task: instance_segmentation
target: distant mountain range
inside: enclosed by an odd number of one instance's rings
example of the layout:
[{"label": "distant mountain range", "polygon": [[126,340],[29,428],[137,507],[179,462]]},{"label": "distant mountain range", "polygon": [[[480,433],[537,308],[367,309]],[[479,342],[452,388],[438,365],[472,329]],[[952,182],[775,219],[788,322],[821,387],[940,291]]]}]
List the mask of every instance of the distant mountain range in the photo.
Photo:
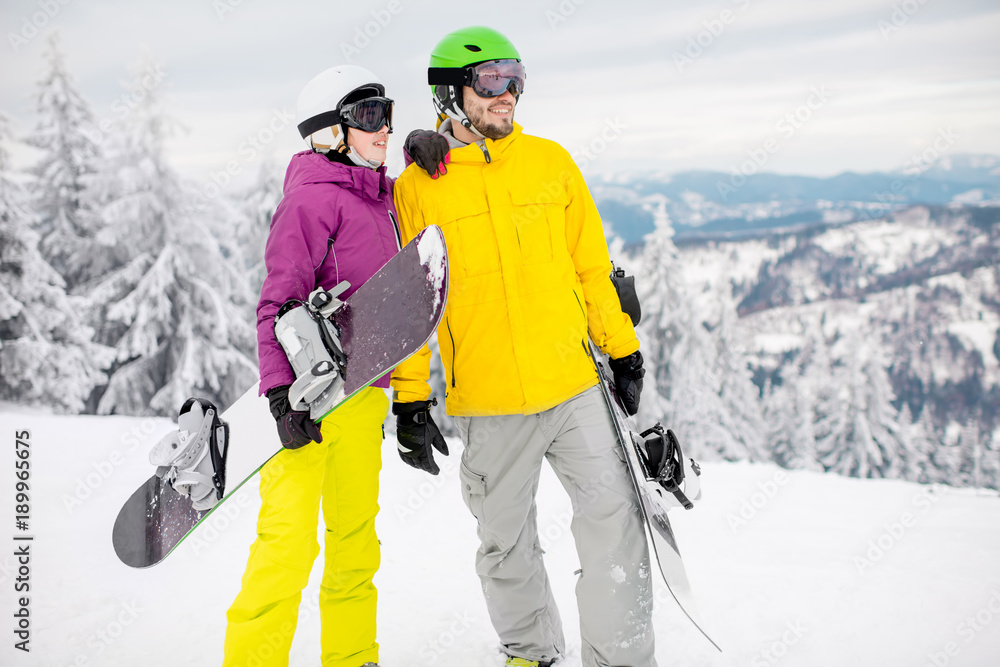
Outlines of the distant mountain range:
[{"label": "distant mountain range", "polygon": [[591,179],[591,189],[606,224],[628,244],[641,243],[644,236],[654,229],[653,207],[663,205],[675,231],[675,241],[712,238],[717,239],[752,236],[766,230],[801,228],[827,223],[846,223],[880,218],[894,211],[913,205],[1000,204],[1000,156],[961,154],[938,159],[921,170],[865,174],[849,172],[826,178],[760,173],[746,177],[722,172],[694,171],[672,174],[618,174]]},{"label": "distant mountain range", "polygon": [[[758,236],[708,240],[691,238],[680,246],[676,282],[701,299],[695,312],[712,331],[726,322],[713,313],[730,297],[738,317],[734,339],[742,341],[745,361],[762,396],[765,415],[775,415],[777,400],[791,396],[807,406],[801,421],[808,425],[818,451],[832,408],[817,405],[824,400],[849,406],[871,410],[881,400],[885,433],[896,433],[906,452],[882,452],[874,458],[923,459],[922,472],[899,472],[904,478],[983,486],[1000,484],[1000,206],[950,205],[907,207],[878,220],[815,225],[802,229],[769,231]],[[855,433],[843,436],[857,455],[866,439]],[[777,447],[784,436],[769,432],[768,447]],[[813,440],[795,431],[799,448]],[[920,445],[913,429],[919,429],[930,444]],[[847,432],[853,427],[845,416],[839,425]],[[826,470],[839,468],[822,456]]]}]

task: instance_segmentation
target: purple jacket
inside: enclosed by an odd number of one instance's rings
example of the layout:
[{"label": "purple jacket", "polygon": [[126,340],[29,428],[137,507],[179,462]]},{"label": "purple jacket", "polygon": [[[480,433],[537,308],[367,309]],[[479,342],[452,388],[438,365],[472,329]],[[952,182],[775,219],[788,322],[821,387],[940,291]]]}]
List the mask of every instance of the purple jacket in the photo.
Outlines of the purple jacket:
[{"label": "purple jacket", "polygon": [[[274,387],[293,383],[295,378],[289,362],[274,333],[274,319],[279,308],[290,299],[304,300],[317,287],[331,288],[344,279],[352,285],[341,298],[349,296],[399,251],[396,213],[391,194],[392,182],[385,174],[385,166],[375,170],[332,162],[322,155],[307,150],[293,155],[286,174],[282,198],[273,217],[264,255],[267,272],[257,309],[257,327],[261,394]],[[387,388],[391,374],[387,374],[372,386]]]}]

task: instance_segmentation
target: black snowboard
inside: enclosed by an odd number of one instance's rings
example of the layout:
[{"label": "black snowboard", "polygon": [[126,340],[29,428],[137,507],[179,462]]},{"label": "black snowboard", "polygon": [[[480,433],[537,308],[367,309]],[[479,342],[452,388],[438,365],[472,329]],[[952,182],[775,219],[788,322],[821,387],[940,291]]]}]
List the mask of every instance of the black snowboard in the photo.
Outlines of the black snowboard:
[{"label": "black snowboard", "polygon": [[[354,293],[334,315],[347,361],[343,397],[330,411],[377,380],[424,346],[436,329],[443,314],[448,292],[447,250],[440,227],[428,226]],[[121,509],[114,525],[112,539],[116,553],[122,562],[132,567],[143,568],[158,564],[281,449],[267,399],[259,396],[256,384],[220,416],[229,426],[229,445],[226,467],[226,494],[211,510],[196,511],[188,498],[177,493],[170,485],[154,474],[130,496]]]}]

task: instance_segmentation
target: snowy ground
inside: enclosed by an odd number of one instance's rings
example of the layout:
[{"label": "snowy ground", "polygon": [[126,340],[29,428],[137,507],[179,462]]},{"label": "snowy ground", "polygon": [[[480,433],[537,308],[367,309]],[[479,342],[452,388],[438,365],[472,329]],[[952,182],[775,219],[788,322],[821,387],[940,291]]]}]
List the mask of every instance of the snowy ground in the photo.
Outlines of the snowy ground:
[{"label": "snowy ground", "polygon": [[[675,527],[706,624],[726,653],[718,654],[684,619],[663,588],[657,588],[656,622],[659,666],[992,667],[1000,663],[1000,501],[995,494],[887,481],[862,481],[747,464],[704,465],[704,501],[693,511],[675,516]],[[52,416],[5,405],[0,411],[0,602],[0,665],[48,667],[218,665],[221,661],[226,609],[236,594],[254,530],[258,501],[256,484],[248,484],[214,520],[164,563],[149,570],[131,570],[118,562],[111,547],[111,529],[118,507],[150,472],[141,440],[154,441],[170,427],[166,420]],[[473,570],[474,520],[467,514],[457,489],[457,456],[444,459],[442,476],[433,479],[402,465],[390,440],[385,443],[379,528],[384,561],[376,582],[380,589],[379,632],[383,667],[491,667],[503,664]],[[577,562],[568,525],[569,503],[553,475],[547,474],[541,485],[539,518],[548,567],[565,622],[569,649],[561,667],[580,665],[573,587]],[[14,536],[32,535],[30,573],[31,653],[14,650],[17,571]],[[14,433],[30,429],[31,497],[30,531],[23,533],[14,526]],[[306,593],[291,660],[293,667],[318,666],[317,566]]]}]

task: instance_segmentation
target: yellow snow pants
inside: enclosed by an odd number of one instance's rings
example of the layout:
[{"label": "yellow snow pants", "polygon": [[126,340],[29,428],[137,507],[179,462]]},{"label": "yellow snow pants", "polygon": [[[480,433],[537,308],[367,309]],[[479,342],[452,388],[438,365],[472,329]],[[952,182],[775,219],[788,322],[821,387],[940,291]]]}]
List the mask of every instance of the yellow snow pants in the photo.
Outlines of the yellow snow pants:
[{"label": "yellow snow pants", "polygon": [[380,551],[374,525],[378,507],[378,477],[381,466],[382,425],[389,407],[383,389],[367,387],[322,422],[323,443],[311,443],[297,450],[282,450],[262,468],[260,490],[262,501],[257,531],[239,593],[228,612],[223,667],[287,667],[302,593],[319,550],[317,539],[318,510],[322,506],[325,529],[325,560],[319,600],[323,667],[356,667],[379,660],[376,639],[376,590],[372,579],[380,564]]}]

